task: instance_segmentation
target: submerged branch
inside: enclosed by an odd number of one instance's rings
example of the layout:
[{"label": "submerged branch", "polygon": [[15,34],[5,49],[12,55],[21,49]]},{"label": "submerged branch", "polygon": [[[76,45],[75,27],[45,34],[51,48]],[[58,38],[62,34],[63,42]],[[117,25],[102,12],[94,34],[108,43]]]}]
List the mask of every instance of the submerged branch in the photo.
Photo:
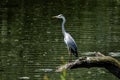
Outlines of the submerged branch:
[{"label": "submerged branch", "polygon": [[57,68],[56,72],[60,72],[64,70],[64,69],[71,70],[69,69],[83,68],[99,67],[103,67],[110,71],[112,73],[117,77],[120,78],[120,62],[114,58],[113,58],[109,56],[104,56],[103,54],[99,53],[98,54],[97,52],[96,57],[81,57],[73,62],[68,63]]}]

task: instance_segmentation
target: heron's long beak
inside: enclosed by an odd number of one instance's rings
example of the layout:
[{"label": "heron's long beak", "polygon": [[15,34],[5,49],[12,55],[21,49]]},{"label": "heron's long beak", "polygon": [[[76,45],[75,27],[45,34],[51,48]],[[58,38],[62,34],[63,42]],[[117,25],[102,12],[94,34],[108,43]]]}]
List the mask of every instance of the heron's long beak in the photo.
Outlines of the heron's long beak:
[{"label": "heron's long beak", "polygon": [[53,16],[52,18],[57,18],[57,16]]}]

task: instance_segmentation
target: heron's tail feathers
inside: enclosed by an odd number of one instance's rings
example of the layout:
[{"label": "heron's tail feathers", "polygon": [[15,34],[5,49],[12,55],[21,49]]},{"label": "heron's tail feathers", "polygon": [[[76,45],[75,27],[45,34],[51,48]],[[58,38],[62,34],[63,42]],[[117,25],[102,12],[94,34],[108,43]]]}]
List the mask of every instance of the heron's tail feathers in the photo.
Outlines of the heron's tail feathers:
[{"label": "heron's tail feathers", "polygon": [[78,57],[78,54],[77,49],[75,50],[71,48],[70,50],[72,54],[73,53],[74,56],[77,57]]},{"label": "heron's tail feathers", "polygon": [[74,53],[74,56],[77,57],[78,57],[78,52]]}]

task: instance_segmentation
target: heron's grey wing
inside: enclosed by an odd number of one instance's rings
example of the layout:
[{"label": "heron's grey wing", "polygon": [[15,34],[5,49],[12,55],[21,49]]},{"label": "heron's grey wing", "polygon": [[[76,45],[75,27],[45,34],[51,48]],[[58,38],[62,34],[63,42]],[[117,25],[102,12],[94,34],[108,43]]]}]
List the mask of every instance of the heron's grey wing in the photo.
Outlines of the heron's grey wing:
[{"label": "heron's grey wing", "polygon": [[64,41],[65,39],[65,42],[69,48],[71,48],[75,51],[77,51],[77,46],[74,40],[70,34],[68,33],[66,33],[65,37]]},{"label": "heron's grey wing", "polygon": [[77,46],[74,40],[70,34],[66,33],[64,36],[64,40],[68,48],[71,52],[71,54],[72,52],[74,56],[78,57]]}]

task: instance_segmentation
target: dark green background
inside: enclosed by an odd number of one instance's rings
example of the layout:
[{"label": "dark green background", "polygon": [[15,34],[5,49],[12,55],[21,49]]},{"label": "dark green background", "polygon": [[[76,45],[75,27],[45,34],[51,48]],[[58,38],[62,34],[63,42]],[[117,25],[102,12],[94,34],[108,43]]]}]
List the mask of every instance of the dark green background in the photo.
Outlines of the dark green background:
[{"label": "dark green background", "polygon": [[[30,77],[30,80],[45,80],[46,75],[50,80],[61,80],[61,77],[62,73],[56,73],[53,71],[47,72],[44,70],[53,70],[58,66],[63,64],[62,60],[64,60],[64,62],[67,62],[68,56],[68,54],[66,46],[63,41],[63,36],[61,30],[61,20],[56,19],[52,19],[52,15],[53,16],[63,13],[62,14],[66,17],[67,21],[65,25],[66,31],[68,31],[74,38],[77,44],[79,54],[83,53],[84,52],[91,52],[98,51],[104,53],[107,55],[111,52],[120,52],[120,0],[0,0],[0,76],[1,80],[19,80],[20,78],[21,77],[26,76]],[[107,71],[107,70],[99,68],[92,68],[90,69],[82,68],[80,69],[73,70],[67,72],[66,80],[118,80],[115,76]]]}]

